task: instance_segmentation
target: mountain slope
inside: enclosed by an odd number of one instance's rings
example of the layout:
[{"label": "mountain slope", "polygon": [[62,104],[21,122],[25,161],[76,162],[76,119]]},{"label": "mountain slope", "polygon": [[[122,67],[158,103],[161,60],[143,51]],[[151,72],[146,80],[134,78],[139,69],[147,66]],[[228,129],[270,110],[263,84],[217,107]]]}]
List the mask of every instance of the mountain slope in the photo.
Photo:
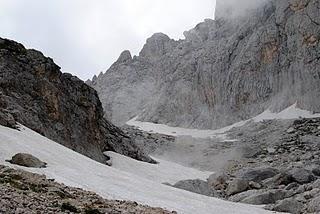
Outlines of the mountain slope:
[{"label": "mountain slope", "polygon": [[27,172],[23,170],[17,170],[4,166],[0,165],[0,213],[12,214],[19,213],[35,213],[35,209],[37,214],[58,213],[92,213],[96,214],[109,213],[124,213],[147,214],[174,214],[174,212],[166,211],[160,208],[154,208],[137,204],[136,202],[113,200],[107,200],[99,196],[95,193],[77,188],[72,188],[45,178],[45,176]]},{"label": "mountain slope", "polygon": [[158,33],[149,38],[139,55],[132,58],[128,52],[122,54],[118,61],[113,64],[109,70],[87,82],[97,90],[106,112],[106,118],[120,125],[137,115],[139,120],[184,127],[205,128],[214,128],[221,127],[256,116],[269,108],[273,111],[280,111],[297,102],[299,108],[319,113],[320,105],[319,97],[320,91],[320,39],[319,0],[271,0],[261,4],[258,8],[237,12],[241,15],[227,17],[221,15],[225,9],[218,1],[216,20],[208,20],[199,24],[192,30],[185,32],[186,40],[173,41],[166,35]]},{"label": "mountain slope", "polygon": [[142,151],[119,129],[103,118],[103,111],[101,103],[95,90],[90,87],[78,78],[66,73],[61,73],[60,68],[54,63],[52,59],[46,57],[41,53],[35,50],[27,50],[21,44],[5,39],[0,39],[0,124],[12,127],[18,122],[55,141],[93,159],[103,163],[107,160],[103,153],[105,151],[114,151],[140,160],[153,162],[152,159],[144,155]]},{"label": "mountain slope", "polygon": [[[244,204],[233,203],[180,190],[161,184],[156,181],[145,178],[101,164],[62,146],[23,126],[20,131],[15,130],[0,126],[0,164],[9,165],[5,160],[10,158],[13,154],[20,152],[24,152],[32,154],[44,161],[48,163],[47,168],[41,169],[37,169],[27,168],[10,165],[10,166],[24,169],[36,173],[45,174],[49,178],[53,178],[60,182],[71,186],[80,187],[86,190],[93,191],[106,198],[111,199],[133,200],[143,204],[147,204],[151,206],[162,207],[170,210],[174,210],[179,213],[188,214],[199,213],[197,214],[234,213],[242,214],[261,213],[272,213],[261,208]],[[138,169],[143,168],[145,163],[139,162],[132,162],[125,157],[121,161],[130,163],[132,167]],[[185,167],[181,167],[183,173]],[[120,157],[117,156],[115,161]]]}]

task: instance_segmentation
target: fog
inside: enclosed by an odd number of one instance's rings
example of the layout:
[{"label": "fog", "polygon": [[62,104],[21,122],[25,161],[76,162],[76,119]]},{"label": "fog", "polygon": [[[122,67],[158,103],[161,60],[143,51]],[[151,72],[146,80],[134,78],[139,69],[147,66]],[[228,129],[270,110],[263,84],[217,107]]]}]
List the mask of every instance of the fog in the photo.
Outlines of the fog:
[{"label": "fog", "polygon": [[217,0],[216,7],[215,17],[217,18],[221,17],[228,18],[232,18],[246,14],[247,11],[250,10],[257,8],[261,6],[267,2],[269,0]]}]

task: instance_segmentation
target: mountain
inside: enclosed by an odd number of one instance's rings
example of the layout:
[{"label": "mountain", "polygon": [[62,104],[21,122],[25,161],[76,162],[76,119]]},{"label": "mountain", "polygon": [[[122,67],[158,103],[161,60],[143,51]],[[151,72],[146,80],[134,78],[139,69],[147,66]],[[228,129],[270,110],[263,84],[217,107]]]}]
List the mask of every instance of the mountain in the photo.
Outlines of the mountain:
[{"label": "mountain", "polygon": [[138,116],[138,120],[184,127],[205,128],[216,128],[221,127],[256,116],[267,109],[278,112],[296,103],[297,107],[314,112],[319,112],[320,106],[319,96],[320,92],[320,19],[319,12],[320,0],[276,0],[262,1],[253,8],[250,0],[241,1],[241,5],[232,6],[235,0],[217,1],[216,20],[208,19],[198,25],[193,29],[184,33],[186,39],[177,41],[171,39],[164,34],[158,33],[149,38],[138,56],[132,57],[129,51],[124,51],[116,62],[105,72],[87,82],[97,90],[103,106],[106,112],[105,117],[120,126],[133,117]]},{"label": "mountain", "polygon": [[100,162],[105,163],[106,158],[103,152],[108,151],[114,151],[142,161],[154,162],[151,158],[147,156],[135,145],[133,141],[118,128],[103,118],[103,109],[101,103],[95,90],[76,77],[70,74],[61,72],[59,67],[54,63],[52,59],[46,57],[38,51],[25,49],[23,45],[10,40],[0,38],[0,125],[16,128],[16,123],[20,123],[49,138],[63,145]]}]

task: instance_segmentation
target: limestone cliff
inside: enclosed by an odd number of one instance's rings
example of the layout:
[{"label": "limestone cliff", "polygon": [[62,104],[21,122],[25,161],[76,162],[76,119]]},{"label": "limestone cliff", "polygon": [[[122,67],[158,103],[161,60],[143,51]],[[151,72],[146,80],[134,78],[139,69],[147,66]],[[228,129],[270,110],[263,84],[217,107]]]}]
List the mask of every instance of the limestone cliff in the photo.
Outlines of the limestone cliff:
[{"label": "limestone cliff", "polygon": [[101,103],[95,90],[76,77],[70,74],[61,72],[59,67],[54,63],[52,59],[46,57],[41,53],[35,50],[27,50],[21,44],[5,39],[0,39],[0,124],[14,128],[17,122],[26,126],[51,139],[61,144],[100,162],[104,163],[107,159],[103,154],[104,151],[114,151],[129,156],[139,160],[153,162],[153,160],[144,154],[132,141],[132,140],[119,129],[103,118],[103,109]]},{"label": "limestone cliff", "polygon": [[[320,112],[320,0],[276,0],[264,1],[254,7],[249,3],[253,0],[244,0],[243,5],[249,6],[234,10],[230,5],[224,3],[217,2],[216,20],[207,20],[197,25],[194,29],[185,32],[185,40],[175,41],[163,34],[155,34],[149,39],[139,55],[129,60],[119,60],[108,70],[93,81],[88,81],[98,92],[106,112],[106,117],[117,124],[121,124],[138,114],[140,120],[177,126],[204,128],[214,128],[224,126],[237,121],[249,118],[258,114],[269,108],[274,111],[279,111],[297,102],[298,107],[315,112]],[[233,15],[227,16],[225,11],[230,11]]]}]

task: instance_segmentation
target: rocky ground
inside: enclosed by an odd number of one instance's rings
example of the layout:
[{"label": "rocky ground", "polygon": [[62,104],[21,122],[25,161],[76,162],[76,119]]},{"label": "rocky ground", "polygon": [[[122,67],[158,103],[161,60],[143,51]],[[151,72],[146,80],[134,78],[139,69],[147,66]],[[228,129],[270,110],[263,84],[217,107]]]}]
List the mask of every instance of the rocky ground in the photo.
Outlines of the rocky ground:
[{"label": "rocky ground", "polygon": [[320,118],[312,119],[282,120],[269,120],[257,123],[250,122],[243,126],[231,130],[228,134],[230,139],[237,139],[236,141],[224,142],[218,139],[194,139],[186,137],[181,137],[167,143],[161,142],[151,155],[169,159],[182,164],[206,170],[217,171],[207,181],[197,180],[190,180],[180,181],[172,186],[208,196],[223,198],[230,201],[260,205],[265,205],[266,209],[277,211],[293,213],[313,213],[320,212]]},{"label": "rocky ground", "polygon": [[219,195],[231,201],[255,204],[267,204],[266,208],[271,210],[295,213],[311,213],[320,211],[319,200],[320,202],[320,180],[318,180],[320,175],[320,118],[313,119],[303,119],[283,121],[266,121],[259,123],[252,123],[240,128],[235,129],[231,131],[230,136],[240,140],[234,144],[241,145],[238,147],[241,154],[240,158],[228,162],[220,173],[208,179],[208,185],[212,185],[215,190],[221,194]]},{"label": "rocky ground", "polygon": [[95,193],[82,190],[78,188],[72,188],[56,182],[41,175],[31,173],[20,170],[16,170],[11,168],[0,165],[0,213],[11,214],[19,214],[44,213],[48,214],[65,213],[74,213],[97,214],[107,213],[118,214],[122,213],[155,214],[163,214],[176,213],[164,210],[160,208],[154,208],[138,204],[135,202],[123,201],[107,200],[102,198]]},{"label": "rocky ground", "polygon": [[143,149],[146,154],[154,154],[158,152],[160,150],[165,150],[161,148],[164,148],[170,146],[176,139],[175,137],[161,134],[144,132],[134,127],[126,125],[125,125],[121,127],[124,133],[130,137],[135,143],[136,145],[142,149]]}]

